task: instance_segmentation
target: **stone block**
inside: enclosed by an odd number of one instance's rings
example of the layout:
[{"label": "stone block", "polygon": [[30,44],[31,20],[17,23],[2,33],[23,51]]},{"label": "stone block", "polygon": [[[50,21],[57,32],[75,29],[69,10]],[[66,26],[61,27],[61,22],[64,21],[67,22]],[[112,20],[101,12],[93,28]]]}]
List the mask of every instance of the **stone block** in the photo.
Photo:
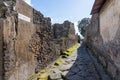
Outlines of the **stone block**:
[{"label": "stone block", "polygon": [[112,64],[109,62],[108,61],[107,70],[112,77],[115,78],[117,74],[117,68],[113,65],[115,64]]},{"label": "stone block", "polygon": [[105,57],[99,56],[99,59],[104,67],[108,66],[106,64],[106,62],[104,58]]}]

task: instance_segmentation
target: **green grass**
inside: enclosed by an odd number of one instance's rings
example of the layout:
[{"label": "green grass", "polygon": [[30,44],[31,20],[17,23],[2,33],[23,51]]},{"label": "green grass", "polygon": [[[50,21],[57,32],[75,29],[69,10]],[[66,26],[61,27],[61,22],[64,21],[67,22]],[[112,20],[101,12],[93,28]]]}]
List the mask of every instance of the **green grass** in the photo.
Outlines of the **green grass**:
[{"label": "green grass", "polygon": [[62,61],[63,63],[62,59],[58,59],[55,63],[54,65],[58,66],[62,65]]},{"label": "green grass", "polygon": [[[48,80],[49,75],[48,75],[46,70],[48,69],[45,69],[43,70],[37,74],[31,76],[28,80]],[[64,56],[66,59],[68,55],[69,57],[73,52],[73,50],[74,52],[79,45],[78,43],[76,44],[72,47],[68,49],[64,52],[65,54],[66,55],[62,55],[60,56]],[[55,66],[59,66],[62,65],[63,62],[64,61],[60,58],[56,60],[54,64]]]},{"label": "green grass", "polygon": [[41,71],[41,72],[30,77],[28,80],[48,80],[48,75],[46,71],[47,70],[45,70]]},{"label": "green grass", "polygon": [[79,46],[78,42],[77,44],[70,48],[65,51],[64,50],[64,55],[65,53],[68,57],[69,56],[74,52],[72,51],[76,51],[74,50]]}]

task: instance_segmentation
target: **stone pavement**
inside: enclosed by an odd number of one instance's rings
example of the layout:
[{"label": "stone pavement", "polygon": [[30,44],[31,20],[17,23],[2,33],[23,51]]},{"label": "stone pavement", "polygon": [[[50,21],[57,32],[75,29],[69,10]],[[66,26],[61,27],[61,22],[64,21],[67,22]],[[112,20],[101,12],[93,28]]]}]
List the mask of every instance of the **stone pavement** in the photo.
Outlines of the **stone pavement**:
[{"label": "stone pavement", "polygon": [[62,58],[63,62],[61,66],[58,66],[58,67],[54,65],[50,66],[50,69],[48,71],[49,77],[50,75],[50,80],[111,80],[109,76],[105,73],[102,67],[96,60],[92,55],[90,55],[88,51],[84,45],[83,43],[81,46],[82,47],[80,47],[75,51],[74,52],[72,55],[67,58]]}]

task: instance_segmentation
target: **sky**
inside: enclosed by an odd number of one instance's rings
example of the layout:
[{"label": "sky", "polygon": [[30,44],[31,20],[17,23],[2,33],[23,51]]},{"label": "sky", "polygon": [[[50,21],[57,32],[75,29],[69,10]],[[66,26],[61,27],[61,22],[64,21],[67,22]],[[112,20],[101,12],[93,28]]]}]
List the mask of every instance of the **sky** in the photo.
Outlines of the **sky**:
[{"label": "sky", "polygon": [[52,21],[53,25],[55,23],[62,23],[66,20],[68,20],[74,23],[76,27],[75,26],[76,32],[77,34],[78,32],[77,25],[78,21],[79,21],[83,18],[88,17],[86,18],[91,17],[90,13],[94,2],[96,0],[25,0],[26,2],[37,10],[44,14],[45,17],[50,17]]}]

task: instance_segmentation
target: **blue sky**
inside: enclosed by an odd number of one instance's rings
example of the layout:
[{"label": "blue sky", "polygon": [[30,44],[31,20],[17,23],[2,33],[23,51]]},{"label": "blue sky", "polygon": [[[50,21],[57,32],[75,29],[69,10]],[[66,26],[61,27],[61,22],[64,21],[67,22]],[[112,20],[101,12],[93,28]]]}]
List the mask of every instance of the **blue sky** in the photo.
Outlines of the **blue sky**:
[{"label": "blue sky", "polygon": [[91,17],[90,14],[90,12],[94,2],[94,0],[26,0],[26,2],[27,2],[33,6],[33,7],[39,11],[45,15],[43,16],[50,17],[51,17],[52,21],[52,23],[62,23],[66,20],[68,20],[76,24],[74,25],[77,25],[77,22],[83,18],[86,17]]},{"label": "blue sky", "polygon": [[48,16],[52,18],[52,22],[55,23],[63,23],[64,20],[69,20],[73,22],[76,22],[80,20],[85,17],[90,17],[90,13],[94,0],[32,0],[32,2],[31,2],[34,8],[38,10],[44,14],[46,16]]}]

